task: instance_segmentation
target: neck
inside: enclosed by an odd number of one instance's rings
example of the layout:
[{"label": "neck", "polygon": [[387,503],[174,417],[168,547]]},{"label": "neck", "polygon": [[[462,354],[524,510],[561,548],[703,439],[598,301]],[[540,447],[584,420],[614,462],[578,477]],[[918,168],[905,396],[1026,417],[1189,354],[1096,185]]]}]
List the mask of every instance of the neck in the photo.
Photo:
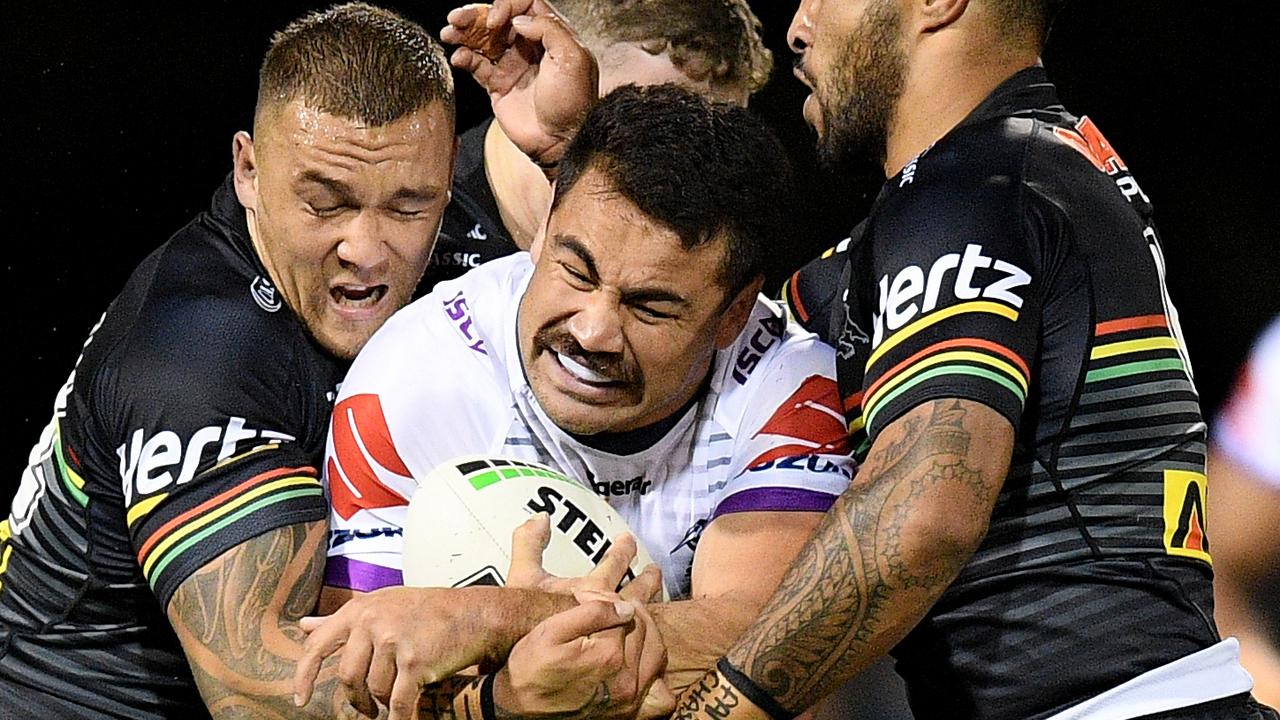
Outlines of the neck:
[{"label": "neck", "polygon": [[934,56],[927,61],[917,58],[912,59],[909,66],[913,68],[904,80],[904,90],[897,103],[888,134],[884,170],[886,177],[894,177],[913,159],[959,124],[1001,83],[1020,70],[1040,63],[1034,55],[1010,53],[1007,57],[977,56],[973,51],[961,48],[949,49],[929,52]]},{"label": "neck", "polygon": [[495,120],[490,125],[485,137],[484,156],[486,175],[497,204],[502,221],[516,244],[521,250],[528,250],[550,206],[551,188],[543,172],[508,139]]}]

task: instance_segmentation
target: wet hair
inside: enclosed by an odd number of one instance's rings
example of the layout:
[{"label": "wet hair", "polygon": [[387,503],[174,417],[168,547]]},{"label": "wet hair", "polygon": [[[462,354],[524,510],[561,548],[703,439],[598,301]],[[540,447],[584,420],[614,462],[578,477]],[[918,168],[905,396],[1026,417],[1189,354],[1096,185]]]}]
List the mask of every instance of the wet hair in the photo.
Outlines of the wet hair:
[{"label": "wet hair", "polygon": [[313,109],[376,126],[383,126],[436,102],[442,102],[452,115],[454,104],[453,80],[443,50],[421,26],[385,9],[358,2],[338,5],[302,16],[274,35],[260,70],[256,117],[266,110],[300,99]]},{"label": "wet hair", "polygon": [[674,66],[695,80],[701,80],[708,76],[716,84],[742,85],[752,94],[768,83],[773,64],[772,54],[760,37],[760,22],[745,0],[552,0],[556,11],[572,25],[588,46],[598,50],[600,46],[632,41],[651,54],[669,53]]},{"label": "wet hair", "polygon": [[726,302],[755,278],[764,274],[773,241],[785,236],[789,195],[793,186],[790,165],[782,145],[772,132],[746,109],[727,103],[712,101],[686,89],[668,84],[642,87],[625,85],[608,94],[589,114],[561,160],[552,206],[553,212],[582,176],[592,169],[601,173],[609,186],[654,221],[676,232],[686,250],[723,239],[725,247],[715,280],[728,290]]}]

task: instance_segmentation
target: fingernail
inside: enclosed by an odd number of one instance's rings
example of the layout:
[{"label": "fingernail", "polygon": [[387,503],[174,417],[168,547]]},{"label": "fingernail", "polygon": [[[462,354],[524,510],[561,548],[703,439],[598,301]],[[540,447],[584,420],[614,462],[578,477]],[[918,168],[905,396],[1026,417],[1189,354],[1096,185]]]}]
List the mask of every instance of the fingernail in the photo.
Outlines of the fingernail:
[{"label": "fingernail", "polygon": [[512,25],[517,26],[521,26],[529,24],[532,20],[530,17],[522,15],[511,18]]},{"label": "fingernail", "polygon": [[635,608],[631,603],[624,601],[614,601],[615,610],[620,618],[625,619],[631,618],[635,612]]},{"label": "fingernail", "polygon": [[303,705],[302,697],[299,693],[295,693],[293,697],[293,701],[297,707],[302,707]]}]

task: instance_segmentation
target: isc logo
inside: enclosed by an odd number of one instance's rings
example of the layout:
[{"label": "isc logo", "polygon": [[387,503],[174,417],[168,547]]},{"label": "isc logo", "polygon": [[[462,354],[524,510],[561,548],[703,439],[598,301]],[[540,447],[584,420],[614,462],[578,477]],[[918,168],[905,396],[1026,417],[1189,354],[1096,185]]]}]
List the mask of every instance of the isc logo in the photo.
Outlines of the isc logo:
[{"label": "isc logo", "polygon": [[785,334],[786,322],[782,315],[771,315],[761,319],[753,331],[748,341],[741,349],[736,360],[732,375],[739,384],[745,384],[749,376],[757,366],[765,353]]},{"label": "isc logo", "polygon": [[272,444],[295,440],[294,436],[274,431],[247,428],[245,418],[231,416],[225,426],[208,426],[196,431],[185,443],[176,432],[168,430],[158,432],[148,438],[142,428],[136,429],[128,441],[116,449],[126,506],[131,505],[135,492],[139,497],[152,494],[170,485],[186,483],[193,478],[206,449],[217,447],[216,461],[222,461],[234,456],[241,442],[260,439]]},{"label": "isc logo", "polygon": [[[1023,299],[1013,291],[1030,283],[1031,276],[1022,269],[1010,263],[983,255],[983,246],[969,243],[963,253],[948,253],[938,258],[926,272],[921,266],[906,266],[891,278],[887,273],[879,281],[879,312],[873,316],[873,347],[878,347],[884,338],[885,332],[899,329],[915,318],[935,310],[938,306],[945,286],[956,300],[972,300],[982,298],[1003,302],[1015,308],[1022,308]],[[977,270],[984,270],[983,276],[986,281],[975,284]],[[953,271],[955,275],[948,281],[948,274]]]}]

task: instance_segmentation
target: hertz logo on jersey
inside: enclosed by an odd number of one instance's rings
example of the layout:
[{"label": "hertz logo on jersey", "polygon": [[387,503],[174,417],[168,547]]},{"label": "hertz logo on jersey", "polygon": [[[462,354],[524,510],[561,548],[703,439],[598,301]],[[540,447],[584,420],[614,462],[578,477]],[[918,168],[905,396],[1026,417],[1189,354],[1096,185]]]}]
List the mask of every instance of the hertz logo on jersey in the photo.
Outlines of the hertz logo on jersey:
[{"label": "hertz logo on jersey", "polygon": [[[983,309],[1015,319],[1025,300],[1016,291],[1030,283],[1032,277],[1025,270],[1011,263],[984,255],[982,245],[967,244],[963,253],[948,253],[935,260],[928,270],[916,265],[906,266],[891,278],[887,273],[878,281],[879,309],[873,316],[872,348],[878,348],[889,332],[896,331],[911,322],[939,310],[949,315],[968,310],[965,306],[973,303],[991,307]],[[958,305],[946,301],[951,299],[969,301]]]},{"label": "hertz logo on jersey", "polygon": [[131,506],[135,497],[139,498],[153,494],[171,485],[186,483],[194,477],[203,457],[210,448],[217,447],[216,462],[220,463],[234,457],[244,441],[261,440],[251,451],[295,440],[294,436],[270,430],[257,430],[246,427],[246,418],[230,417],[224,426],[209,425],[196,431],[185,442],[175,431],[163,430],[148,437],[142,427],[132,433],[128,442],[122,444],[116,449],[126,506]]}]

